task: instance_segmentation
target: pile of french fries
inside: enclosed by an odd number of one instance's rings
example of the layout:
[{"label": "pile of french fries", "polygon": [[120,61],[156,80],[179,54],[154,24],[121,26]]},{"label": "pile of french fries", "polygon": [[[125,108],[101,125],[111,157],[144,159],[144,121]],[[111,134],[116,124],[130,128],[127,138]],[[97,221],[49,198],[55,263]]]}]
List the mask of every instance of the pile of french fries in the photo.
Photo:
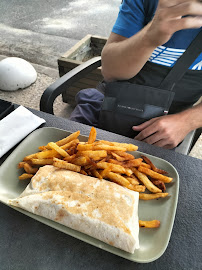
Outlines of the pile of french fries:
[{"label": "pile of french fries", "polygon": [[[74,171],[82,174],[112,181],[126,188],[139,192],[139,198],[142,200],[148,200],[162,198],[168,196],[166,189],[165,183],[170,183],[173,179],[166,174],[169,174],[165,171],[156,167],[147,156],[141,156],[141,158],[136,158],[127,151],[135,151],[139,148],[132,144],[120,143],[101,140],[96,141],[96,129],[92,126],[87,142],[81,142],[78,138],[80,134],[80,130],[56,142],[50,142],[44,146],[40,146],[38,152],[24,157],[23,161],[18,164],[18,168],[23,168],[25,172],[19,176],[19,180],[31,179],[41,166],[48,165],[52,165],[59,168]],[[140,227],[153,226],[159,227],[158,220],[155,224],[144,224],[144,221],[140,222]]]}]

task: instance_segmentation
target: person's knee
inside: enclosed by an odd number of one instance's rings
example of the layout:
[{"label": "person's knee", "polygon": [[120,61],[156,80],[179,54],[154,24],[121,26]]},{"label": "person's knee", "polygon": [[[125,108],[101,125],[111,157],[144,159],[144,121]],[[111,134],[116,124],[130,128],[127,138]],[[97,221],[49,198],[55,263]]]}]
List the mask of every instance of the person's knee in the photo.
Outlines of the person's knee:
[{"label": "person's knee", "polygon": [[76,96],[75,99],[77,103],[77,104],[86,103],[99,102],[103,100],[104,96],[103,94],[96,89],[94,88],[90,88],[88,89],[84,89],[79,91]]}]

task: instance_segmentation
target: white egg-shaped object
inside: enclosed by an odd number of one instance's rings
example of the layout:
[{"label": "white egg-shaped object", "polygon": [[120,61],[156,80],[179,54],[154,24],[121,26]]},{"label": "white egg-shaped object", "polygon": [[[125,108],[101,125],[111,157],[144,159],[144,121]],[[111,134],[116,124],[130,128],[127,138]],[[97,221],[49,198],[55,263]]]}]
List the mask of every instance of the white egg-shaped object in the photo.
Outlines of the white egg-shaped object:
[{"label": "white egg-shaped object", "polygon": [[37,75],[37,73],[33,66],[27,61],[21,58],[15,57],[9,57],[0,61],[0,90],[10,91],[14,91],[19,89],[23,89],[29,86],[36,81]]}]

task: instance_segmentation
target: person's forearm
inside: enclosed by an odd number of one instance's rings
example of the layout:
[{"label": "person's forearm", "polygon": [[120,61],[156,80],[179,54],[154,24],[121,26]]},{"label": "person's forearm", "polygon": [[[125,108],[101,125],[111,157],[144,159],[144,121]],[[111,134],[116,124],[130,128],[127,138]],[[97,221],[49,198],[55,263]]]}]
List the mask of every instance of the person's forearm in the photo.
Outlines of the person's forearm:
[{"label": "person's forearm", "polygon": [[[134,77],[141,69],[149,58],[155,48],[167,42],[175,32],[185,29],[198,28],[202,27],[202,5],[199,1],[175,0],[176,1],[159,0],[157,9],[154,17],[151,22],[135,35],[127,39],[123,37],[109,39],[102,52],[102,73],[105,80],[110,81],[119,79],[128,79]],[[184,16],[188,14],[191,16]]]},{"label": "person's forearm", "polygon": [[188,125],[189,129],[189,131],[195,130],[196,129],[202,127],[202,102],[197,105],[196,105],[191,108],[184,111],[178,114],[182,116],[182,120],[183,120],[185,125]]},{"label": "person's forearm", "polygon": [[156,46],[152,44],[152,43],[148,37],[147,33],[149,26],[148,25],[132,37],[127,39],[120,42],[114,42],[107,44],[103,50],[102,55],[102,73],[106,81],[110,81],[120,79],[118,80],[131,78],[134,76],[140,71],[147,61],[151,55]]}]

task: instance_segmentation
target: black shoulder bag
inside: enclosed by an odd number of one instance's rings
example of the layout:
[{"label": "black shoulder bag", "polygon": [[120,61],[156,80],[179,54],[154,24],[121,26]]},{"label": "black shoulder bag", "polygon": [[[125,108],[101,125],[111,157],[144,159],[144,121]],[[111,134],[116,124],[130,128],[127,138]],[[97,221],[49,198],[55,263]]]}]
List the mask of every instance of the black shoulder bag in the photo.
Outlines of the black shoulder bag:
[{"label": "black shoulder bag", "polygon": [[132,83],[125,81],[119,81],[107,83],[106,82],[104,98],[99,118],[98,126],[103,129],[122,135],[129,137],[133,137],[138,134],[132,130],[132,125],[138,125],[152,118],[168,114],[172,102],[175,94],[173,91],[176,83],[182,78],[186,71],[201,52],[202,50],[202,31],[201,31],[192,42],[187,49],[179,59],[159,86],[158,88]]}]

